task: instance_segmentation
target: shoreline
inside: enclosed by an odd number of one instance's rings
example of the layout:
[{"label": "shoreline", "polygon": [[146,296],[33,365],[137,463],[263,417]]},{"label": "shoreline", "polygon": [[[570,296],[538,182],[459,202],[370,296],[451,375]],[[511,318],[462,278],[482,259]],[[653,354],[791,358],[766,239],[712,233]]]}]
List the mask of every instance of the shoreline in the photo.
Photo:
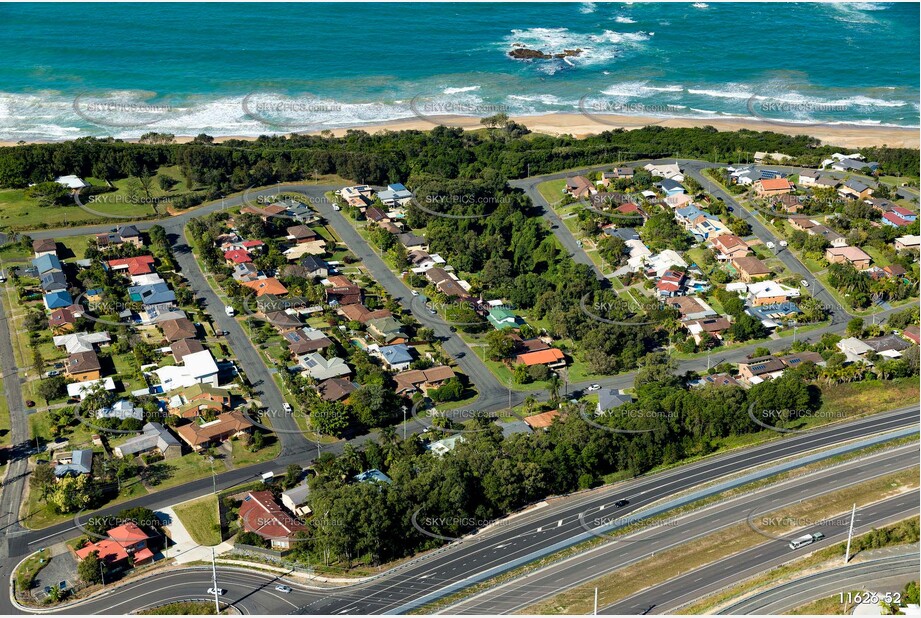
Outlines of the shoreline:
[{"label": "shoreline", "polygon": [[[737,131],[742,129],[773,132],[788,135],[807,135],[819,139],[821,143],[850,148],[883,146],[921,149],[921,134],[918,129],[861,125],[835,124],[777,124],[759,119],[687,118],[675,117],[667,118],[620,115],[598,115],[593,118],[577,113],[552,113],[543,115],[511,116],[512,120],[524,125],[534,132],[554,136],[571,135],[577,139],[615,129],[630,130],[652,125],[674,128],[689,128],[711,126],[720,131]],[[483,128],[480,117],[444,115],[428,120],[420,118],[409,118],[383,122],[329,129],[333,136],[341,137],[351,130],[361,130],[372,134],[387,131],[430,130],[439,125],[458,127],[468,131]],[[243,136],[214,136],[215,144],[231,140],[255,141],[259,135]],[[195,136],[175,136],[175,143],[189,143]],[[0,140],[0,147],[16,146],[19,142]],[[51,140],[25,141],[26,144],[59,143]],[[301,133],[307,135],[320,135],[324,131],[306,131]],[[124,142],[137,142],[138,138],[123,138]],[[291,133],[278,133],[285,136]]]}]

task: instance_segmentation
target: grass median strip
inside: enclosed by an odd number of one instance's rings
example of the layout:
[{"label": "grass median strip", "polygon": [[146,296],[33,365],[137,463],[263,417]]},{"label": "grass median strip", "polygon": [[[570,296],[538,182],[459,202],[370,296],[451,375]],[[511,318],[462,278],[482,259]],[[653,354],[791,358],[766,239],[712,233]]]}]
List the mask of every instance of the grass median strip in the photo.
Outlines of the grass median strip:
[{"label": "grass median strip", "polygon": [[221,540],[217,496],[212,494],[204,497],[175,506],[174,512],[195,542],[205,546],[212,546],[220,544]]},{"label": "grass median strip", "polygon": [[[600,597],[605,605],[612,604],[635,593],[740,552],[765,543],[765,537],[754,531],[745,522],[723,529],[718,532],[642,560],[548,599],[529,606],[517,613],[526,614],[583,614],[592,612],[594,588],[598,588]],[[794,529],[787,524],[795,519],[817,521],[845,513],[855,502],[860,506],[919,487],[919,468],[915,467],[862,483],[764,515],[779,523],[769,531],[776,535],[788,534]]]}]

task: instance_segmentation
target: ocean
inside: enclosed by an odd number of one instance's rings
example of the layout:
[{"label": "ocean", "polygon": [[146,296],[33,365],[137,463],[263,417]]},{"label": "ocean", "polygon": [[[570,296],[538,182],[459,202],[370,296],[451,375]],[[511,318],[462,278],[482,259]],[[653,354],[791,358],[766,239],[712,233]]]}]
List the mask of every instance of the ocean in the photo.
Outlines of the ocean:
[{"label": "ocean", "polygon": [[[252,135],[320,130],[419,117],[433,119],[445,114],[485,116],[500,112],[516,115],[568,113],[707,118],[762,118],[779,122],[919,127],[919,5],[915,3],[711,3],[347,4],[0,4],[0,140],[64,140],[86,135],[131,138],[153,131],[187,135]],[[524,60],[509,57],[513,50],[531,50],[550,57]]]}]

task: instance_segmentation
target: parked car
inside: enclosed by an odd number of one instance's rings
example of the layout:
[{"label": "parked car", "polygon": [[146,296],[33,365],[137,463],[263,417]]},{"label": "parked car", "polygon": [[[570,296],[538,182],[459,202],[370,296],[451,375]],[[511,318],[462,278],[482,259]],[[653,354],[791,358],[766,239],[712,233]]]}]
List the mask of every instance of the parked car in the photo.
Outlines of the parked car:
[{"label": "parked car", "polygon": [[600,390],[601,388],[599,384],[591,384],[587,389],[588,392],[591,392]]},{"label": "parked car", "polygon": [[809,282],[806,280],[804,279],[800,281],[800,283],[804,288],[808,288],[809,286]]},{"label": "parked car", "polygon": [[46,377],[54,377],[60,375],[60,371],[56,370],[52,370],[47,372],[46,373]]},{"label": "parked car", "polygon": [[419,292],[415,290],[411,290],[411,295],[415,297],[417,297],[419,296]]},{"label": "parked car", "polygon": [[291,413],[292,411],[292,407],[289,403],[285,402],[284,404],[283,402],[283,408],[286,413]]},{"label": "parked car", "polygon": [[776,245],[773,242],[769,241],[766,244],[767,248],[772,250],[775,249]]},{"label": "parked car", "polygon": [[779,243],[781,247],[787,247],[788,245],[787,241],[783,240]]}]

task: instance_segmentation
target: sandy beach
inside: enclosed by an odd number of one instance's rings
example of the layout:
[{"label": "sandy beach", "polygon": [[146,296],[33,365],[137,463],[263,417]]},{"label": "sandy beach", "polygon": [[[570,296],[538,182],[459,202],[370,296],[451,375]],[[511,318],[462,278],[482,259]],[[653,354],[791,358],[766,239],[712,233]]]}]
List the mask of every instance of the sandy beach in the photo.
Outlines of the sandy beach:
[{"label": "sandy beach", "polygon": [[[753,119],[725,119],[663,118],[634,116],[596,115],[590,116],[575,113],[512,117],[516,121],[526,126],[532,131],[555,136],[568,134],[579,138],[609,130],[620,128],[628,130],[654,125],[672,128],[682,128],[712,126],[720,131],[736,131],[742,129],[773,132],[791,135],[810,135],[827,144],[850,148],[877,146],[903,147],[917,149],[921,146],[921,134],[918,129],[856,125],[828,125],[824,124],[806,125],[779,124]],[[332,135],[342,136],[349,130],[362,130],[372,133],[387,131],[418,130],[429,130],[438,124],[459,127],[467,130],[483,128],[479,118],[467,116],[438,116],[431,119],[412,118],[377,124],[331,129]],[[220,143],[231,139],[252,140],[257,136],[215,136],[215,142]],[[193,140],[195,136],[176,136],[176,142],[185,143]],[[16,142],[0,141],[0,146],[15,146]],[[124,141],[138,141],[131,138]]]}]

